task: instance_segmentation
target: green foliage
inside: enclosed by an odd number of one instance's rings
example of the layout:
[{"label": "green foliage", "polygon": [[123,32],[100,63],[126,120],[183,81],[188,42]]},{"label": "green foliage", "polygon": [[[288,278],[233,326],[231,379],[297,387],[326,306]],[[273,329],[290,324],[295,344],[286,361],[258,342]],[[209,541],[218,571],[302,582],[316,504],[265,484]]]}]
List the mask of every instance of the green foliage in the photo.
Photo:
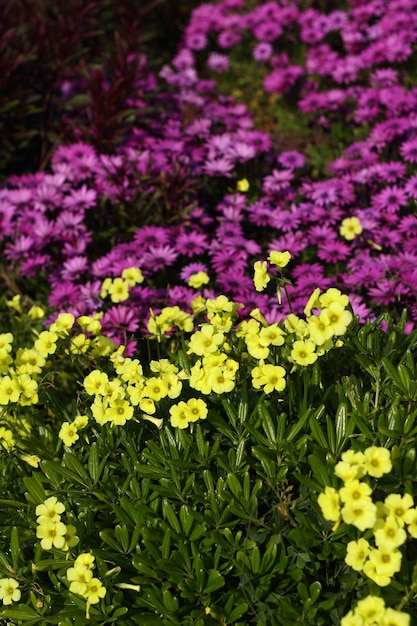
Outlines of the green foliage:
[{"label": "green foliage", "polygon": [[[0,609],[0,617],[10,624],[97,624],[140,625],[229,624],[243,625],[336,624],[359,599],[371,593],[383,596],[388,606],[401,606],[417,620],[413,575],[407,564],[415,558],[414,541],[406,542],[403,565],[389,587],[380,587],[344,563],[347,543],[358,536],[344,521],[337,529],[324,518],[316,499],[326,486],[340,487],[334,468],[345,450],[363,451],[374,444],[390,449],[393,468],[378,484],[378,497],[392,493],[416,495],[416,332],[404,335],[405,316],[396,327],[386,318],[387,330],[381,330],[381,319],[359,328],[354,322],[343,337],[343,346],[324,353],[313,365],[292,367],[284,391],[265,394],[253,388],[244,372],[248,358],[242,340],[233,343],[233,357],[240,360],[242,370],[238,385],[232,392],[205,396],[209,409],[208,417],[185,428],[174,428],[165,420],[160,430],[144,418],[129,420],[122,426],[90,422],[73,445],[65,446],[57,434],[61,424],[88,410],[88,399],[79,382],[96,367],[110,374],[109,357],[95,355],[92,349],[80,354],[71,351],[71,338],[62,336],[38,385],[39,402],[25,407],[3,404],[1,426],[11,427],[18,414],[24,415],[31,433],[14,432],[15,444],[0,449],[0,475],[3,496],[0,509],[0,579],[16,579],[23,598]],[[66,550],[40,545],[38,507],[53,495],[65,508],[61,521],[74,527],[78,543]],[[76,556],[85,553],[95,556],[94,574],[107,591],[97,603],[89,604],[81,594],[70,591],[69,568],[74,568]],[[10,312],[7,318],[18,346],[26,346],[41,322]],[[191,366],[191,355],[169,346],[174,339],[160,339],[160,355],[186,370]],[[285,345],[274,350],[281,362],[288,349]],[[39,466],[29,464],[28,454],[39,456]],[[161,401],[158,418],[167,411]]]}]

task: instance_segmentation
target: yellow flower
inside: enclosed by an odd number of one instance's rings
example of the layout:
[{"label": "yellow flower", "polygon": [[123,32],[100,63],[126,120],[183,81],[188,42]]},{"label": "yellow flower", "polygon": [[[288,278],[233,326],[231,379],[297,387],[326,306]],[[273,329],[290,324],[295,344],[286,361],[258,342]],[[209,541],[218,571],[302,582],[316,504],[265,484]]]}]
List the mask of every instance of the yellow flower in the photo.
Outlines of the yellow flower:
[{"label": "yellow flower", "polygon": [[45,315],[45,313],[43,309],[39,306],[34,305],[29,309],[28,314],[29,319],[33,320],[42,319]]},{"label": "yellow flower", "polygon": [[88,423],[89,420],[88,416],[84,415],[82,416],[80,415],[75,417],[72,423],[74,427],[78,430],[80,430],[86,427]]},{"label": "yellow flower", "polygon": [[349,481],[341,488],[339,492],[340,496],[342,502],[350,504],[356,501],[364,499],[368,499],[372,494],[372,490],[370,486],[366,483],[360,481],[356,479]]},{"label": "yellow flower", "polygon": [[316,344],[311,341],[298,340],[294,342],[293,347],[291,351],[291,361],[296,364],[304,366],[307,366],[314,363],[318,357],[315,351]]},{"label": "yellow flower", "polygon": [[5,333],[0,333],[0,350],[4,349],[7,353],[11,352],[12,348],[13,338],[13,334],[9,332]]},{"label": "yellow flower", "polygon": [[345,523],[353,525],[362,531],[373,527],[376,521],[376,517],[377,509],[374,503],[369,499],[361,499],[357,500],[351,499],[348,504],[345,504],[341,511],[342,518]]},{"label": "yellow flower", "polygon": [[111,422],[113,426],[121,426],[125,425],[126,421],[130,420],[133,416],[134,410],[127,400],[121,399],[116,399],[110,403],[106,413],[107,420]]},{"label": "yellow flower", "polygon": [[369,578],[375,582],[378,586],[383,587],[390,585],[391,581],[391,577],[386,575],[378,574],[376,570],[375,564],[369,560],[364,564],[363,573]]},{"label": "yellow flower", "polygon": [[333,302],[324,310],[328,317],[330,326],[331,326],[335,335],[338,336],[345,334],[348,326],[352,322],[353,316],[351,312],[344,309],[344,308],[339,302]]},{"label": "yellow flower", "polygon": [[63,503],[59,502],[55,496],[50,496],[52,497],[47,498],[44,502],[36,507],[35,511],[37,518],[38,523],[40,523],[45,519],[55,522],[60,520],[60,515],[65,511],[65,507]]},{"label": "yellow flower", "polygon": [[41,356],[46,357],[56,352],[57,346],[58,335],[51,331],[44,331],[39,334],[38,338],[34,341],[34,348]]},{"label": "yellow flower", "polygon": [[11,578],[0,578],[0,598],[4,605],[9,605],[13,602],[18,602],[21,597],[21,593],[18,587],[18,583],[15,579]]},{"label": "yellow flower", "polygon": [[37,468],[39,467],[39,463],[41,459],[36,455],[23,455],[21,458],[27,463],[32,466],[32,467]]},{"label": "yellow flower", "polygon": [[335,474],[345,482],[361,478],[365,475],[364,462],[364,456],[362,452],[356,452],[352,450],[348,450],[342,454],[341,458],[342,460],[335,465]]},{"label": "yellow flower", "polygon": [[276,346],[280,346],[284,344],[284,338],[285,334],[283,330],[275,323],[261,329],[259,333],[259,341],[261,345],[265,346],[269,346],[271,345]]},{"label": "yellow flower", "polygon": [[54,322],[50,325],[49,330],[56,333],[59,337],[63,337],[69,334],[69,332],[73,326],[75,321],[74,315],[70,313],[60,313]]},{"label": "yellow flower", "polygon": [[127,300],[129,297],[129,291],[128,287],[129,287],[128,281],[118,277],[114,279],[108,287],[108,293],[110,296],[112,302],[117,303]]},{"label": "yellow flower", "polygon": [[340,289],[334,288],[328,288],[319,298],[319,302],[320,308],[325,308],[329,306],[333,302],[339,303],[342,307],[346,308],[349,303],[349,299],[347,295],[341,293]]},{"label": "yellow flower", "polygon": [[267,358],[269,354],[269,348],[264,345],[261,341],[261,337],[260,334],[255,334],[253,335],[249,335],[245,336],[245,341],[247,348],[249,354],[253,357],[258,360]]},{"label": "yellow flower", "polygon": [[360,540],[354,541],[350,541],[347,545],[347,552],[345,558],[345,562],[356,571],[361,571],[368,556],[370,551],[371,547],[368,541],[362,538],[358,539]]},{"label": "yellow flower", "polygon": [[254,276],[253,280],[256,291],[260,292],[264,290],[269,282],[270,278],[267,271],[267,262],[256,261],[254,264]]},{"label": "yellow flower", "polygon": [[103,599],[106,594],[106,589],[98,578],[92,578],[86,581],[86,587],[82,595],[87,599],[89,604],[95,604],[99,602],[102,597]]},{"label": "yellow flower", "polygon": [[204,285],[209,283],[209,277],[206,272],[201,271],[194,274],[192,274],[188,280],[187,284],[191,287],[197,289]]},{"label": "yellow flower", "polygon": [[307,329],[311,339],[317,346],[323,346],[334,334],[334,330],[333,326],[331,326],[327,311],[325,310],[320,313],[320,315],[310,316],[307,321]]},{"label": "yellow flower", "polygon": [[152,377],[146,380],[143,392],[144,396],[148,397],[157,402],[168,395],[168,389],[166,385],[161,377]]},{"label": "yellow flower", "polygon": [[308,301],[304,309],[304,315],[308,317],[309,316],[311,315],[311,310],[314,308],[320,308],[320,303],[319,299],[320,293],[320,288],[316,288],[312,293],[310,296]]},{"label": "yellow flower", "polygon": [[15,403],[19,400],[20,394],[20,390],[19,385],[16,379],[9,376],[5,376],[0,379],[0,405],[6,405],[10,403]]},{"label": "yellow flower", "polygon": [[201,399],[192,398],[187,401],[187,405],[189,409],[189,416],[190,421],[196,421],[199,419],[206,419],[208,412],[207,404]]},{"label": "yellow flower", "polygon": [[237,181],[237,190],[244,193],[248,191],[249,189],[249,183],[247,179],[245,178],[246,179],[241,179]]},{"label": "yellow flower", "polygon": [[304,320],[300,318],[293,314],[289,314],[284,322],[284,326],[288,333],[295,333],[300,340],[308,335],[307,324]]},{"label": "yellow flower", "polygon": [[83,596],[86,589],[87,582],[93,578],[93,574],[90,567],[88,567],[85,563],[77,562],[78,558],[75,562],[73,567],[68,569],[66,573],[67,579],[70,583],[69,589],[71,593],[76,593]]},{"label": "yellow flower", "polygon": [[340,499],[338,491],[334,487],[326,486],[324,491],[318,497],[318,503],[321,509],[323,517],[327,520],[337,522],[340,518]]},{"label": "yellow flower", "polygon": [[69,548],[73,547],[79,543],[79,539],[76,535],[76,528],[72,525],[67,525],[66,528],[66,532],[64,536],[65,542],[63,548],[62,546],[62,550],[67,551],[69,550]]},{"label": "yellow flower", "polygon": [[414,503],[412,496],[409,494],[405,494],[403,497],[399,494],[391,494],[384,499],[384,505],[389,512],[389,516],[390,515],[394,517],[399,526],[403,527],[405,523],[406,516],[409,509],[413,507]]},{"label": "yellow flower", "polygon": [[376,523],[373,530],[376,547],[382,547],[388,550],[394,550],[405,542],[407,538],[407,534],[404,528],[400,527],[394,517],[388,516],[385,520],[379,519]]},{"label": "yellow flower", "polygon": [[215,352],[224,341],[224,337],[223,333],[215,332],[215,328],[209,324],[202,324],[200,331],[196,331],[190,338],[189,343],[189,348],[186,354],[191,354],[193,353],[200,356]]},{"label": "yellow flower", "polygon": [[345,239],[349,241],[354,239],[356,235],[362,234],[363,229],[359,219],[355,216],[349,217],[344,219],[341,224],[339,231],[341,236],[345,238]]},{"label": "yellow flower", "polygon": [[378,623],[380,619],[384,613],[385,609],[385,604],[383,599],[377,596],[370,595],[365,598],[359,601],[355,609],[355,613],[361,616],[366,624],[371,624]]},{"label": "yellow flower", "polygon": [[1,446],[7,450],[11,450],[15,444],[15,440],[12,431],[4,427],[0,427],[0,446]]},{"label": "yellow flower", "polygon": [[[377,575],[391,577],[400,570],[401,566],[402,555],[400,551],[387,549],[381,546],[377,549],[371,550],[368,557],[370,563],[375,567],[375,571]],[[365,568],[364,571],[366,574]]]},{"label": "yellow flower", "polygon": [[417,509],[415,508],[411,508],[409,509],[408,509],[404,516],[404,520],[407,525],[408,525],[408,532],[413,538],[417,538]]},{"label": "yellow flower", "polygon": [[74,565],[76,566],[81,565],[79,566],[83,565],[88,569],[92,569],[94,568],[95,556],[90,553],[80,553],[76,559]]},{"label": "yellow flower", "polygon": [[253,386],[257,389],[263,387],[264,393],[268,394],[275,390],[278,391],[283,391],[286,385],[285,376],[286,372],[284,368],[280,366],[276,366],[272,364],[266,364],[253,368],[251,373]]},{"label": "yellow flower", "polygon": [[394,609],[390,608],[386,608],[384,613],[380,619],[379,626],[410,626],[410,615]]},{"label": "yellow flower", "polygon": [[80,438],[78,434],[77,429],[73,423],[72,424],[68,422],[64,422],[61,426],[58,436],[63,442],[65,446],[70,447]]},{"label": "yellow flower", "polygon": [[83,385],[86,391],[90,395],[97,395],[95,394],[105,395],[106,391],[107,385],[109,381],[108,377],[106,373],[96,369],[91,372],[84,378]]},{"label": "yellow flower", "polygon": [[341,619],[340,626],[364,626],[364,624],[363,620],[361,616],[356,614],[351,610]]},{"label": "yellow flower", "polygon": [[233,390],[235,383],[234,376],[234,372],[229,372],[220,367],[214,367],[209,370],[207,378],[207,385],[210,386],[212,391],[217,394],[227,393]]},{"label": "yellow flower", "polygon": [[383,447],[371,446],[364,451],[364,464],[365,470],[371,477],[380,478],[384,474],[391,472],[392,466],[389,450]]},{"label": "yellow flower", "polygon": [[192,421],[192,417],[190,408],[184,401],[180,401],[178,404],[171,406],[169,410],[170,414],[170,422],[173,427],[177,427],[181,429],[187,428],[190,421]]},{"label": "yellow flower", "polygon": [[36,534],[37,538],[41,539],[41,547],[45,550],[51,550],[53,546],[58,549],[63,549],[65,542],[65,536],[67,532],[66,525],[59,521],[55,522],[42,517],[42,522],[38,525]]},{"label": "yellow flower", "polygon": [[271,251],[268,257],[268,261],[273,265],[277,266],[279,268],[283,268],[287,266],[292,257],[290,251],[279,252],[281,251]]},{"label": "yellow flower", "polygon": [[144,280],[143,274],[139,268],[135,267],[125,268],[122,272],[122,278],[127,282],[128,286],[133,286],[137,284],[141,284]]},{"label": "yellow flower", "polygon": [[182,389],[182,383],[176,374],[172,373],[165,373],[161,375],[161,380],[165,386],[167,390],[167,396],[172,399],[174,399],[180,396]]}]

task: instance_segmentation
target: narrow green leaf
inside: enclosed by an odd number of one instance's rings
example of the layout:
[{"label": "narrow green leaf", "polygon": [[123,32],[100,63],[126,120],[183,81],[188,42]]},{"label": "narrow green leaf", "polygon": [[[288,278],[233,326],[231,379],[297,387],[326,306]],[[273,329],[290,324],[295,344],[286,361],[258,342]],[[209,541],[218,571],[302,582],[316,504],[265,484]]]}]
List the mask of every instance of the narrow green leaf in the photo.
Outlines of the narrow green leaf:
[{"label": "narrow green leaf", "polygon": [[36,505],[43,503],[47,498],[43,485],[39,478],[34,475],[31,477],[24,477],[23,481],[28,491],[25,495],[29,501]]},{"label": "narrow green leaf", "polygon": [[127,553],[129,546],[129,533],[127,527],[124,525],[119,525],[119,524],[115,526],[115,536],[119,544],[122,548],[124,553]]},{"label": "narrow green leaf", "polygon": [[270,414],[266,406],[265,402],[261,402],[258,406],[258,413],[260,417],[262,422],[262,426],[267,437],[270,442],[276,443],[277,440],[276,435],[274,424]]},{"label": "narrow green leaf", "polygon": [[180,520],[182,528],[184,535],[188,537],[190,533],[194,523],[194,519],[190,512],[190,508],[186,505],[182,505],[179,512]]},{"label": "narrow green leaf", "polygon": [[329,442],[328,441],[321,426],[313,415],[309,421],[311,433],[314,438],[324,450],[330,450]]},{"label": "narrow green leaf", "polygon": [[164,499],[162,503],[162,509],[164,517],[167,520],[171,527],[176,533],[181,534],[181,526],[179,521],[171,505],[167,499]]},{"label": "narrow green leaf", "polygon": [[232,494],[239,500],[241,499],[243,494],[243,490],[239,480],[235,474],[229,473],[227,477],[227,483]]},{"label": "narrow green leaf", "polygon": [[96,484],[100,477],[99,472],[99,466],[100,468],[97,442],[93,442],[90,447],[88,461],[88,471],[91,478],[94,484]]}]

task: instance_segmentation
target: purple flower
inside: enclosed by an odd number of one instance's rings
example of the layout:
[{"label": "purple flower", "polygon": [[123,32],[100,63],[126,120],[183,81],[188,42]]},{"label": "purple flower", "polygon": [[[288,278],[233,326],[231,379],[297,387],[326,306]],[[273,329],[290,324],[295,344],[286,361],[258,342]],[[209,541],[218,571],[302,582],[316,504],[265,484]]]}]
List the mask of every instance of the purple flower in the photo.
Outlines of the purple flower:
[{"label": "purple flower", "polygon": [[230,64],[230,60],[228,56],[216,52],[212,52],[209,56],[207,62],[208,67],[212,70],[221,73],[228,69]]},{"label": "purple flower", "polygon": [[401,206],[405,206],[408,200],[405,191],[397,186],[390,187],[388,186],[373,197],[372,201],[372,205],[378,209],[383,211],[386,210],[392,212],[398,211]]},{"label": "purple flower", "polygon": [[224,176],[231,177],[231,172],[234,167],[233,163],[227,158],[217,157],[219,158],[212,158],[207,160],[203,166],[203,170],[207,175],[212,176]]},{"label": "purple flower", "polygon": [[285,168],[299,168],[305,166],[306,159],[304,155],[297,151],[293,150],[294,151],[285,151],[280,153],[277,159],[281,166]]},{"label": "purple flower", "polygon": [[412,163],[417,163],[417,138],[413,138],[402,143],[399,150],[401,155],[405,161]]},{"label": "purple flower", "polygon": [[188,232],[183,232],[178,235],[175,240],[175,247],[178,253],[178,254],[182,254],[190,257],[196,255],[202,254],[208,248],[208,244],[206,235],[194,231]]},{"label": "purple flower", "polygon": [[188,282],[190,276],[196,273],[203,272],[208,273],[208,269],[206,265],[202,263],[191,263],[185,266],[184,266],[180,273],[180,277],[183,281]]},{"label": "purple flower", "polygon": [[273,52],[273,48],[271,44],[265,41],[263,41],[255,46],[252,53],[254,59],[260,62],[264,62],[268,60],[272,56]]},{"label": "purple flower", "polygon": [[143,261],[144,269],[153,273],[160,269],[173,264],[178,256],[178,252],[171,246],[166,245],[164,246],[150,246],[147,252],[143,256]]}]

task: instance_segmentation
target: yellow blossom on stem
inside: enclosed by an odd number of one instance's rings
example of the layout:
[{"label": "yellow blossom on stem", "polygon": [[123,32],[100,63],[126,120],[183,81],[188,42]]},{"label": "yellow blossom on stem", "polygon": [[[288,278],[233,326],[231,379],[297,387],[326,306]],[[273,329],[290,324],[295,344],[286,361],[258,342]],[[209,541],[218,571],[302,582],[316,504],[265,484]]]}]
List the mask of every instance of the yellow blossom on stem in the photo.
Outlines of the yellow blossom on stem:
[{"label": "yellow blossom on stem", "polygon": [[254,276],[253,280],[256,291],[260,292],[264,290],[269,282],[270,281],[270,277],[267,271],[267,261],[256,261],[254,264]]}]

